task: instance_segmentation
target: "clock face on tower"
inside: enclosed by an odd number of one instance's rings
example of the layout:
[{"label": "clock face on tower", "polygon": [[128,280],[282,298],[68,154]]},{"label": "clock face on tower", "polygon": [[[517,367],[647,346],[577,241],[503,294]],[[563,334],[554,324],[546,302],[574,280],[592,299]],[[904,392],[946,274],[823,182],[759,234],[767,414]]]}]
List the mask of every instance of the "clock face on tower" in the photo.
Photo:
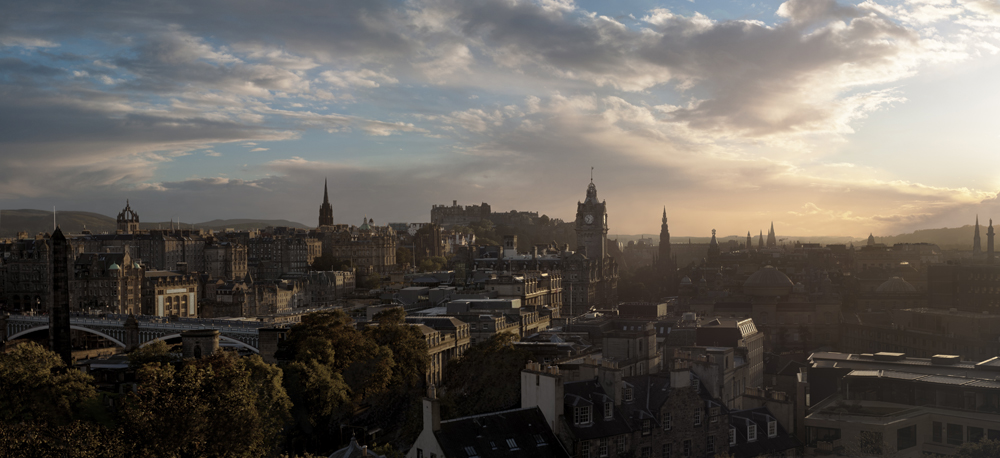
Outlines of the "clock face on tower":
[{"label": "clock face on tower", "polygon": [[594,220],[594,216],[589,214],[584,217],[585,224],[592,224]]}]

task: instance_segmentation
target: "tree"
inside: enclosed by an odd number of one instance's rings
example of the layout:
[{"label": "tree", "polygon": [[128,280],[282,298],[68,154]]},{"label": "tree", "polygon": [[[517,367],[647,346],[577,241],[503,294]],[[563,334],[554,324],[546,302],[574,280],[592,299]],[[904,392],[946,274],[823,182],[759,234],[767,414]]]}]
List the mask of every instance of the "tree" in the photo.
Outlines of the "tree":
[{"label": "tree", "polygon": [[516,407],[520,402],[520,373],[531,357],[529,353],[513,346],[518,337],[510,333],[499,333],[484,341],[470,346],[461,359],[450,361],[446,367],[441,398],[442,416],[449,418],[487,413]]},{"label": "tree", "polygon": [[991,458],[1000,456],[1000,441],[987,439],[976,442],[967,442],[960,446],[954,456],[956,458]]},{"label": "tree", "polygon": [[418,327],[407,325],[405,321],[406,312],[401,308],[390,308],[375,315],[374,319],[379,326],[371,326],[365,329],[364,333],[379,345],[385,346],[391,351],[395,365],[389,385],[395,389],[406,391],[415,388],[422,391],[423,387],[424,376],[430,363],[427,343]]},{"label": "tree", "polygon": [[397,247],[396,252],[396,265],[413,265],[413,255],[412,251],[408,248],[404,247]]},{"label": "tree", "polygon": [[109,458],[126,457],[125,446],[121,432],[116,429],[107,428],[87,422],[76,421],[63,426],[54,426],[43,423],[27,422],[16,424],[8,424],[0,422],[0,456],[32,458],[39,457]]},{"label": "tree", "polygon": [[364,399],[383,392],[387,389],[395,363],[391,351],[356,329],[351,318],[339,310],[304,315],[300,323],[292,328],[285,346],[279,351],[278,358],[290,361],[284,367],[286,371],[285,385],[294,405],[292,412],[295,423],[293,442],[295,448],[324,449],[337,444],[331,442],[332,432],[337,419],[352,412],[355,405]]},{"label": "tree", "polygon": [[181,355],[177,353],[171,353],[171,348],[162,340],[157,340],[138,348],[129,353],[129,368],[135,371],[149,363],[165,363],[176,362],[181,359]]},{"label": "tree", "polygon": [[54,425],[65,425],[72,420],[75,408],[84,401],[95,396],[96,392],[91,384],[93,380],[89,375],[69,367],[54,353],[33,342],[29,342],[17,346],[5,354],[0,354],[0,402],[0,421],[8,423],[17,423],[25,421],[45,422]]},{"label": "tree", "polygon": [[230,352],[221,352],[204,359],[183,361],[177,364],[149,363],[137,370],[137,390],[128,394],[119,414],[119,422],[128,441],[129,455],[138,456],[274,456],[277,452],[276,446],[284,424],[289,417],[290,401],[282,385],[282,370],[263,362],[258,355],[242,358]]}]

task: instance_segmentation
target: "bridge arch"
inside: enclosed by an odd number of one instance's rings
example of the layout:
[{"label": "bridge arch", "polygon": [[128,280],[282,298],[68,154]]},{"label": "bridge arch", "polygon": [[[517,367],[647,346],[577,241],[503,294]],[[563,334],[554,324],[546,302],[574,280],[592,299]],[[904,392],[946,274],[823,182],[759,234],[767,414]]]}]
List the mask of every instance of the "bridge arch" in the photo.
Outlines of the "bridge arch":
[{"label": "bridge arch", "polygon": [[[123,342],[100,331],[85,327],[71,324],[69,329],[81,331],[97,335],[106,339],[121,347],[127,347]],[[35,332],[49,329],[49,324],[43,324],[45,325],[38,326],[24,330],[8,337],[8,340],[13,340],[22,336]]]},{"label": "bridge arch", "polygon": [[[255,353],[259,353],[259,349],[238,340],[222,335],[220,335],[220,343],[224,341],[224,342],[231,343],[249,350]],[[159,340],[165,340],[182,337],[180,333],[161,336],[142,343],[139,347],[142,347]]]}]

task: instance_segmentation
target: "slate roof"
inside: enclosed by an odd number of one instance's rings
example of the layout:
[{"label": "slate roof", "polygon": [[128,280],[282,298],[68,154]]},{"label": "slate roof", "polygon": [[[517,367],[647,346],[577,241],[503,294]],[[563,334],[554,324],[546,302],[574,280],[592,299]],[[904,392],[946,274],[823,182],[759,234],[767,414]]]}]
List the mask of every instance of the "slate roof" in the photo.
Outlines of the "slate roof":
[{"label": "slate roof", "polygon": [[441,422],[439,431],[435,431],[435,436],[445,456],[457,458],[481,458],[504,457],[570,458],[549,427],[540,409],[536,407],[531,408],[510,410],[449,420]]},{"label": "slate roof", "polygon": [[[747,458],[761,456],[766,456],[801,447],[802,443],[782,427],[781,423],[777,421],[777,433],[774,438],[768,437],[767,420],[776,420],[766,407],[757,408],[730,412],[730,426],[736,428],[736,445],[730,447],[729,451],[736,458]],[[747,433],[749,424],[757,425],[756,441],[748,441]]]},{"label": "slate roof", "polygon": [[[623,414],[622,406],[614,406],[613,415],[610,419],[604,417],[604,402],[614,402],[613,397],[609,396],[596,380],[591,380],[572,382],[564,384],[564,402],[566,425],[575,437],[582,440],[617,436],[623,434],[629,434],[632,430],[628,423],[628,417]],[[588,425],[574,425],[574,408],[583,405],[592,405],[592,423]]]}]

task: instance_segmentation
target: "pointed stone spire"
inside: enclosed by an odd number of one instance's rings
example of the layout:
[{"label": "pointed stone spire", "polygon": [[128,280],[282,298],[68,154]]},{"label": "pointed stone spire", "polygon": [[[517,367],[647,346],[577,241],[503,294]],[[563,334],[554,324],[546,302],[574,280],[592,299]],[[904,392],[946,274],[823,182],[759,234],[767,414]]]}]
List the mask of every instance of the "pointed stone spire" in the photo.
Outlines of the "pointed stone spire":
[{"label": "pointed stone spire", "polygon": [[667,223],[667,217],[665,207],[664,205],[662,219],[662,224],[666,225]]},{"label": "pointed stone spire", "polygon": [[326,178],[324,181],[324,193],[323,202],[321,205],[319,217],[319,227],[328,226],[332,226],[334,223],[332,206],[329,201],[328,192],[328,184]]},{"label": "pointed stone spire", "polygon": [[772,220],[767,240],[767,247],[776,247],[777,245],[776,237],[774,229],[773,221]]},{"label": "pointed stone spire", "polygon": [[759,234],[758,245],[758,249],[763,249],[764,247],[764,238],[762,230],[761,230]]},{"label": "pointed stone spire", "polygon": [[752,245],[752,237],[750,231],[748,231],[746,242],[746,249],[749,250],[751,249]]},{"label": "pointed stone spire", "polygon": [[978,257],[982,255],[981,240],[979,227],[978,214],[976,220],[974,231],[973,250],[973,257]]}]

